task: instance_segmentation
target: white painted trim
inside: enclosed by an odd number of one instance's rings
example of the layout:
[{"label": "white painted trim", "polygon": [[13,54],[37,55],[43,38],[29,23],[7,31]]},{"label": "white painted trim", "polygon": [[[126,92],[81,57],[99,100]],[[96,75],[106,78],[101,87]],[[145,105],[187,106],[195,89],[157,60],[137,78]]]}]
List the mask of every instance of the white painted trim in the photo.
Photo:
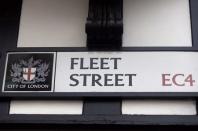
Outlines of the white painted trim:
[{"label": "white painted trim", "polygon": [[69,114],[81,115],[83,110],[83,103],[82,101],[78,101],[60,100],[24,100],[12,100],[10,106],[10,114],[47,114],[51,115],[56,114],[64,114],[71,115]]},{"label": "white painted trim", "polygon": [[196,109],[196,101],[192,100],[123,100],[122,105],[122,114],[127,115],[195,115],[197,114]]}]

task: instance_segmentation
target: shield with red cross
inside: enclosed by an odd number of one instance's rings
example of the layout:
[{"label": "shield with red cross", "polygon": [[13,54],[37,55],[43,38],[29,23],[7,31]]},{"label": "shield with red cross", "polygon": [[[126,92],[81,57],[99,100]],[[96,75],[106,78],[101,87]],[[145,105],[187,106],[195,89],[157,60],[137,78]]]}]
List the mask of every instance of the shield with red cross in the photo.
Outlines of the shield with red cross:
[{"label": "shield with red cross", "polygon": [[23,78],[27,81],[32,81],[36,76],[36,68],[23,68]]}]

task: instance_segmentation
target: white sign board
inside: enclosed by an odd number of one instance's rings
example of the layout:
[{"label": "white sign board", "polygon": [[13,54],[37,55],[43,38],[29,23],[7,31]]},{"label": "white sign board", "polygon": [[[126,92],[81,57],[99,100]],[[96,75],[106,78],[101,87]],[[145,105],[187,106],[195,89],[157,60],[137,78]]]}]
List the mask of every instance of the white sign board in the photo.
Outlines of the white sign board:
[{"label": "white sign board", "polygon": [[50,53],[12,53],[8,54],[3,87],[3,92],[198,92],[198,53],[194,52],[56,52]]},{"label": "white sign board", "polygon": [[55,92],[198,92],[198,53],[190,52],[99,52],[61,52],[57,54],[57,62],[55,84]]}]

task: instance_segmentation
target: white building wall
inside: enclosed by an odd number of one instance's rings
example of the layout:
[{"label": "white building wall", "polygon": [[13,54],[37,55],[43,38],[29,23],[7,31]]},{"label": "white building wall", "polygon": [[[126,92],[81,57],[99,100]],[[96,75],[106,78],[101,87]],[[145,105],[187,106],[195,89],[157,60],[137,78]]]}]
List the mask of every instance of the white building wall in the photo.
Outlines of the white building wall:
[{"label": "white building wall", "polygon": [[123,40],[124,46],[138,46],[142,47],[147,46],[156,46],[160,47],[167,46],[192,46],[191,33],[190,11],[189,8],[189,0],[124,0],[124,31]]}]

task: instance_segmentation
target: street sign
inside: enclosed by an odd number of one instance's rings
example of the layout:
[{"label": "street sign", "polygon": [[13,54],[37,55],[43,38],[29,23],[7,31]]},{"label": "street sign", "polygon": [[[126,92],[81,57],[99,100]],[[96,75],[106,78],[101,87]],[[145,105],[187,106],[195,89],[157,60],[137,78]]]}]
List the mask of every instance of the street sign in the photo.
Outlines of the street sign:
[{"label": "street sign", "polygon": [[8,53],[2,91],[5,93],[14,92],[55,92],[53,93],[62,92],[68,92],[66,93],[74,92],[78,93],[87,92],[91,93],[104,92],[102,93],[111,92],[126,92],[130,93],[139,92],[198,92],[198,52],[170,52],[165,52],[58,52],[46,53],[42,52],[18,53]]}]

